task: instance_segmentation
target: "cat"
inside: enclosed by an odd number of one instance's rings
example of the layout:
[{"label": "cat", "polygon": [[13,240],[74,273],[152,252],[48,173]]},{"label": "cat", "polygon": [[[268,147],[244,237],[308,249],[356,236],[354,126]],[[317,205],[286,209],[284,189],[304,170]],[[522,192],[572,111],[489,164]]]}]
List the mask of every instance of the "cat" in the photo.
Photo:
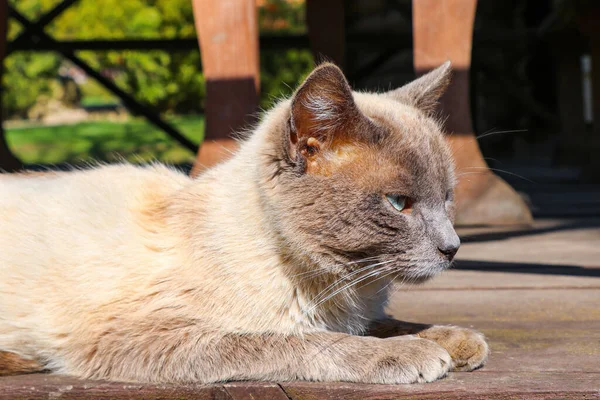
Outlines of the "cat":
[{"label": "cat", "polygon": [[166,166],[107,165],[74,172],[0,176],[0,373],[47,371],[84,378],[144,382],[214,382],[236,380],[310,380],[394,384],[435,381],[453,370],[471,371],[484,365],[489,348],[481,333],[460,327],[413,324],[393,320],[384,313],[393,282],[424,282],[449,266],[460,244],[452,224],[454,177],[452,159],[434,110],[438,99],[450,81],[451,69],[449,62],[399,89],[383,93],[353,93],[340,69],[329,62],[316,67],[291,97],[270,109],[232,158],[194,179]]}]

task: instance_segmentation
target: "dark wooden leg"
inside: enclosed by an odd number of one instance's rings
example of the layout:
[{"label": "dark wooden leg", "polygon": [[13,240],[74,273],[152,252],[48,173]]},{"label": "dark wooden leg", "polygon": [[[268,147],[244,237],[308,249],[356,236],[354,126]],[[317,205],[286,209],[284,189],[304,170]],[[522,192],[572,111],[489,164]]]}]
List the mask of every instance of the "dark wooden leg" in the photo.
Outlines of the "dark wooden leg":
[{"label": "dark wooden leg", "polygon": [[7,34],[8,10],[8,5],[7,0],[0,0],[0,172],[12,172],[23,168],[21,163],[12,153],[8,147],[5,139],[4,130],[2,124],[2,114],[1,110],[2,94],[4,89],[1,85],[1,80],[4,70],[4,60],[7,42],[6,32]]},{"label": "dark wooden leg", "polygon": [[345,23],[344,0],[307,0],[306,7],[308,34],[311,48],[316,62],[326,61],[331,61],[343,69],[345,65]]},{"label": "dark wooden leg", "polygon": [[463,174],[456,189],[457,209],[456,224],[464,225],[528,224],[532,220],[530,212],[523,201],[513,189],[490,171],[482,155],[473,131],[471,120],[469,92],[469,72],[470,68],[473,28],[477,0],[413,0],[413,20],[414,66],[417,73],[422,74],[448,60],[452,61],[455,72],[453,80],[447,92],[440,101],[444,115],[448,117],[446,129],[450,133],[448,140],[453,152],[459,177]]},{"label": "dark wooden leg", "polygon": [[583,98],[581,61],[582,49],[577,44],[582,41],[576,34],[567,34],[557,40],[555,51],[558,70],[557,79],[559,108],[561,125],[560,148],[558,154],[558,161],[564,165],[580,165],[587,158],[585,142],[586,130],[583,111],[584,107]]},{"label": "dark wooden leg", "polygon": [[592,181],[596,182],[600,181],[600,159],[597,155],[600,150],[600,27],[598,24],[598,18],[600,18],[600,4],[595,1],[580,1],[575,2],[580,30],[589,38],[591,61],[592,68],[591,72],[592,90],[592,104],[593,126],[592,136],[586,145],[589,150],[586,164],[584,167],[584,179],[587,181]]},{"label": "dark wooden leg", "polygon": [[[589,141],[589,147],[588,160],[584,168],[584,179],[589,182],[600,182],[600,159],[598,155],[600,151],[600,27],[596,25],[594,31],[593,35],[590,36],[592,73],[592,97],[593,126],[592,135]],[[596,12],[595,16],[600,18],[600,12]],[[600,11],[597,7],[596,11]]]},{"label": "dark wooden leg", "polygon": [[258,104],[259,74],[259,58],[257,12],[255,2],[251,0],[192,0],[196,27],[202,58],[203,72],[205,76],[207,94],[205,111],[206,125],[205,139],[199,151],[192,173],[195,176],[206,168],[226,159],[237,146],[232,134],[240,130],[253,120]]}]

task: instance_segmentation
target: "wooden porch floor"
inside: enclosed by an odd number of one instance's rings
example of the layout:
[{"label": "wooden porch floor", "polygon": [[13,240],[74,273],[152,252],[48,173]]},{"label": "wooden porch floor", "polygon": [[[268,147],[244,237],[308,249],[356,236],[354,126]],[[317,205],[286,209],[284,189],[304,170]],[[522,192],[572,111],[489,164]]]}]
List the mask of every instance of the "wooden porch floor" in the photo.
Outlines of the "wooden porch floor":
[{"label": "wooden porch floor", "polygon": [[463,242],[457,267],[424,286],[401,289],[395,295],[389,311],[398,318],[409,321],[433,323],[449,323],[475,328],[485,333],[493,350],[486,368],[470,373],[452,373],[445,379],[431,384],[388,386],[335,383],[284,382],[276,383],[246,382],[214,385],[162,386],[82,381],[69,377],[46,375],[30,375],[0,378],[0,399],[245,399],[438,399],[600,399],[600,219],[538,220],[534,229],[480,229],[460,230]]}]

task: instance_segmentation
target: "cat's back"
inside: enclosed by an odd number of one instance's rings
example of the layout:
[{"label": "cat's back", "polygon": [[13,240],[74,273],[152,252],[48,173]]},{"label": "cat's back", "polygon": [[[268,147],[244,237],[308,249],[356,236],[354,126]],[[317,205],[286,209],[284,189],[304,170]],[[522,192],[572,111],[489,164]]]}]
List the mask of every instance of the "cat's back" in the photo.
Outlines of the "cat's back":
[{"label": "cat's back", "polygon": [[141,167],[129,165],[116,165],[71,172],[56,172],[8,175],[0,175],[0,221],[2,225],[0,247],[8,246],[11,238],[24,239],[28,236],[41,236],[50,232],[55,236],[63,232],[71,232],[69,236],[78,229],[112,227],[127,221],[128,215],[133,209],[141,207],[151,199],[176,190],[187,182],[189,178],[161,166]]},{"label": "cat's back", "polygon": [[143,286],[145,277],[152,275],[153,265],[161,262],[148,247],[146,232],[140,224],[140,214],[152,218],[153,205],[162,202],[171,194],[191,181],[187,176],[160,166],[139,167],[128,165],[116,165],[71,172],[0,175],[0,350],[12,351],[18,349],[23,354],[28,354],[25,343],[44,343],[52,337],[51,333],[72,322],[74,317],[87,318],[81,310],[92,310]]},{"label": "cat's back", "polygon": [[[157,203],[189,182],[189,177],[161,166],[139,167],[128,165],[99,167],[83,171],[0,176],[0,296],[5,296],[14,288],[21,291],[30,290],[38,295],[53,295],[76,287],[88,292],[88,297],[93,297],[96,284],[101,286],[103,279],[100,273],[117,279],[128,272],[121,267],[129,261],[133,265],[143,265],[144,245],[138,216]],[[48,292],[39,289],[42,284],[48,286]],[[127,256],[140,258],[135,260],[126,260]],[[0,303],[6,303],[6,297]]]},{"label": "cat's back", "polygon": [[108,202],[112,203],[116,200],[125,200],[129,197],[136,196],[135,190],[153,189],[157,187],[162,187],[167,190],[171,187],[176,188],[186,184],[190,180],[184,175],[159,164],[147,166],[136,166],[128,164],[102,166],[85,170],[77,170],[66,172],[58,171],[18,173],[14,174],[0,174],[0,207],[2,207],[0,217],[6,217],[4,207],[21,205],[29,209],[38,209],[51,206],[59,206],[66,201],[74,202],[98,201],[103,198]]},{"label": "cat's back", "polygon": [[[22,263],[17,259],[10,259],[10,255],[26,258],[31,253],[38,257],[40,252],[49,251],[41,257],[49,260],[49,254],[56,254],[63,257],[80,246],[88,246],[90,241],[95,241],[99,246],[106,241],[113,241],[128,233],[127,227],[134,224],[135,215],[154,202],[158,202],[187,184],[190,180],[186,176],[162,166],[141,167],[130,165],[114,165],[73,172],[56,172],[0,176],[0,260],[5,268],[7,263]],[[112,236],[105,233],[112,232]]]}]

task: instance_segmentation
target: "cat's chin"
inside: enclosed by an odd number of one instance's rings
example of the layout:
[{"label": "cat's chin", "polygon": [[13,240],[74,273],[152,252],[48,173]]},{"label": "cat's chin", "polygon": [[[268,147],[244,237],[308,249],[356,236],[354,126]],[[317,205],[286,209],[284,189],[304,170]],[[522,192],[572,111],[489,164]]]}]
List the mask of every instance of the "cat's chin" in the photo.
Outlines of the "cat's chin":
[{"label": "cat's chin", "polygon": [[451,266],[451,262],[440,262],[436,264],[428,264],[424,266],[415,266],[410,269],[403,274],[399,274],[395,277],[394,281],[398,283],[411,284],[422,284],[437,276]]}]

